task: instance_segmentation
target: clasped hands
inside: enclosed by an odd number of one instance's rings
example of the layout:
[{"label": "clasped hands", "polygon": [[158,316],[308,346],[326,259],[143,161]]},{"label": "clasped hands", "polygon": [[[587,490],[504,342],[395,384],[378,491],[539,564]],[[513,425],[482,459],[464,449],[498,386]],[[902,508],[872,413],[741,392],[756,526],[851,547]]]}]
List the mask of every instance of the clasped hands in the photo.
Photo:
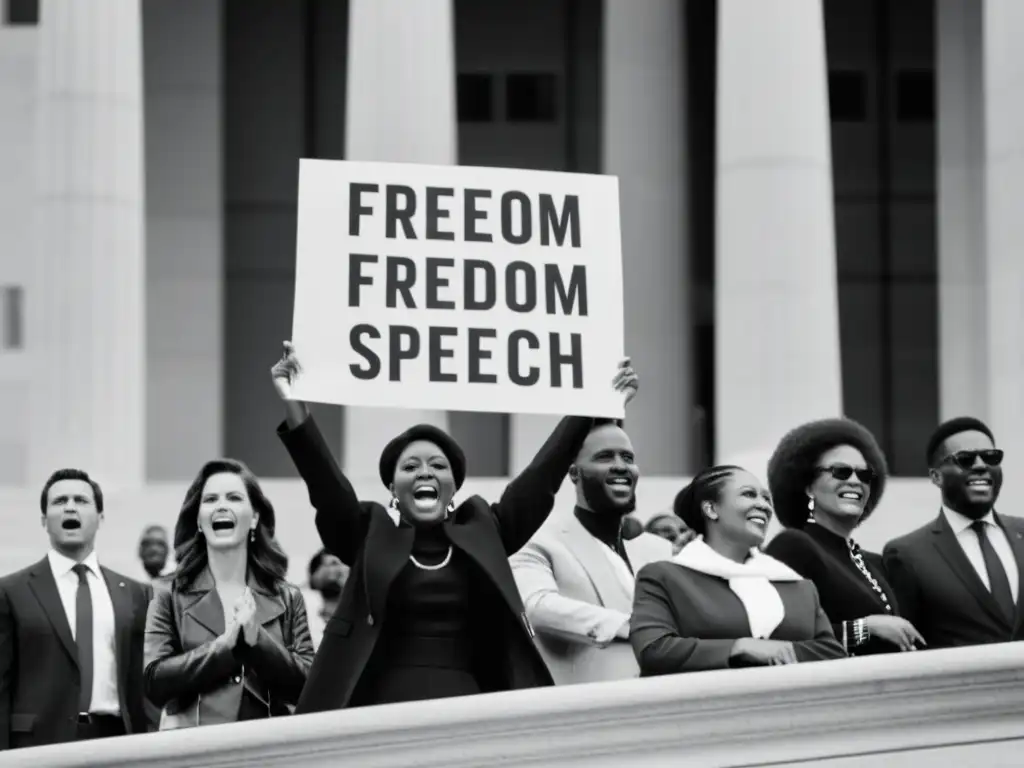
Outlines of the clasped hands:
[{"label": "clasped hands", "polygon": [[254,646],[257,641],[260,625],[257,618],[256,605],[251,590],[247,587],[241,597],[234,603],[232,617],[222,638],[227,646],[233,648],[237,642],[240,634],[247,646]]}]

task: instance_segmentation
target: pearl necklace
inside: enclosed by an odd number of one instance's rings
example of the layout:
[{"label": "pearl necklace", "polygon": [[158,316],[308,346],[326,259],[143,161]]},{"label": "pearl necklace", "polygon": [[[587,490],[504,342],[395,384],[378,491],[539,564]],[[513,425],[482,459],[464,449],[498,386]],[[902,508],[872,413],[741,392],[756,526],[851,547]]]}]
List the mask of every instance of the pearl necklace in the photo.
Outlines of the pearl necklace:
[{"label": "pearl necklace", "polygon": [[410,554],[409,559],[414,566],[422,570],[431,571],[439,570],[447,566],[451,559],[453,552],[453,547],[450,545],[446,556],[442,562],[436,565],[426,565],[419,562],[414,556]]}]

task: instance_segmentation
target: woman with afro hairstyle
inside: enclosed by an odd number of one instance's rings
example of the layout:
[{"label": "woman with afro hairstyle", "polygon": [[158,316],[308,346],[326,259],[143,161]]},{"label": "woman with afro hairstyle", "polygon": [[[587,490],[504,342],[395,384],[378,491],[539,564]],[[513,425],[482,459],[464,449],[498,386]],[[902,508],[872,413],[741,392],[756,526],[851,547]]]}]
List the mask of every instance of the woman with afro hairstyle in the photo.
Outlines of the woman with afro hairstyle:
[{"label": "woman with afro hairstyle", "polygon": [[778,665],[846,657],[844,650],[833,635],[829,619],[820,606],[814,585],[784,564],[759,551],[773,513],[770,495],[757,479],[739,466],[723,465],[703,470],[676,497],[674,512],[698,536],[670,560],[645,565],[637,576],[630,639],[643,676],[738,667]]},{"label": "woman with afro hairstyle", "polygon": [[871,515],[883,496],[887,474],[886,460],[872,433],[860,424],[848,419],[824,419],[805,424],[784,435],[769,461],[768,478],[779,522],[786,528],[769,543],[765,551],[816,584],[823,608],[833,623],[833,631],[851,656],[913,650],[926,644],[912,623],[901,617],[893,590],[887,581],[880,556],[860,549],[851,535]]}]

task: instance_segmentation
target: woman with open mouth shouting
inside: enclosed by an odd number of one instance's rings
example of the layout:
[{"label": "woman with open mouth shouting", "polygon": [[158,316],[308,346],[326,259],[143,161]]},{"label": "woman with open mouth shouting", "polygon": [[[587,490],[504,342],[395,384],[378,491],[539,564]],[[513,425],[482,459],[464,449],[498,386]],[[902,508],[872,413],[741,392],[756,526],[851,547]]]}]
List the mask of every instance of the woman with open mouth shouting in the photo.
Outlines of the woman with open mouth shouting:
[{"label": "woman with open mouth shouting", "polygon": [[275,512],[252,473],[243,463],[224,458],[206,463],[188,490],[174,532],[177,566],[169,589],[157,590],[147,617],[144,660],[146,695],[155,705],[163,707],[160,730],[257,719],[290,714],[302,690],[314,653],[301,591],[284,580],[288,559],[274,538]]},{"label": "woman with open mouth shouting", "polygon": [[899,651],[912,651],[926,643],[912,623],[901,617],[893,588],[888,584],[880,555],[862,550],[852,538],[854,531],[874,512],[884,493],[887,470],[885,457],[870,431],[850,419],[823,419],[805,424],[784,435],[768,463],[769,485],[775,499],[778,517],[785,529],[772,539],[766,551],[815,583],[836,635],[852,656]]},{"label": "woman with open mouth shouting", "polygon": [[[286,407],[287,420],[277,430],[307,486],[323,546],[352,568],[337,610],[329,621],[296,712],[302,713],[368,705],[432,699],[552,685],[551,676],[539,652],[507,559],[527,542],[550,514],[557,492],[592,425],[592,418],[565,417],[528,467],[509,483],[497,504],[475,496],[456,502],[455,497],[466,476],[466,458],[457,443],[443,431],[430,425],[415,426],[390,441],[379,460],[379,477],[392,496],[388,506],[360,500],[332,456],[305,404],[290,400],[291,386],[302,370],[291,344],[286,342],[283,358],[271,369],[274,384]],[[637,391],[637,377],[625,359],[611,384],[630,401]]]},{"label": "woman with open mouth shouting", "polygon": [[772,498],[759,480],[741,467],[721,464],[701,471],[676,497],[673,511],[698,537],[679,551],[672,560],[647,564],[637,575],[630,638],[642,676],[742,667],[779,665],[846,657],[845,652],[835,638],[813,584],[782,563],[759,551],[773,514]]}]

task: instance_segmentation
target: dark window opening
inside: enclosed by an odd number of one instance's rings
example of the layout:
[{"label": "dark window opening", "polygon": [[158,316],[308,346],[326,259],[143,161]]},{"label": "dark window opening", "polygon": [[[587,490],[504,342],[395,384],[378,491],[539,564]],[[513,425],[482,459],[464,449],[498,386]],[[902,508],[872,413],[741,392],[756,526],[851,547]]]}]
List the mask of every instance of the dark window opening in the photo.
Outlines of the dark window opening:
[{"label": "dark window opening", "polygon": [[857,71],[833,71],[828,74],[829,107],[831,120],[835,122],[864,122],[867,118],[867,79],[865,73]]},{"label": "dark window opening", "polygon": [[558,78],[552,73],[519,73],[508,75],[506,79],[506,112],[505,117],[508,122],[553,122],[557,120],[557,90]]},{"label": "dark window opening", "polygon": [[3,325],[3,350],[19,350],[23,348],[24,341],[23,324],[23,289],[19,286],[5,286],[2,291],[3,311],[2,319]]},{"label": "dark window opening", "polygon": [[482,123],[494,121],[493,96],[493,78],[491,74],[471,73],[457,75],[457,115],[459,123]]},{"label": "dark window opening", "polygon": [[910,70],[897,73],[896,80],[896,118],[898,122],[911,123],[924,123],[933,122],[935,118],[935,88],[934,73],[929,70]]},{"label": "dark window opening", "polygon": [[5,9],[4,20],[6,24],[14,26],[25,25],[38,25],[39,19],[39,0],[6,0]]}]

